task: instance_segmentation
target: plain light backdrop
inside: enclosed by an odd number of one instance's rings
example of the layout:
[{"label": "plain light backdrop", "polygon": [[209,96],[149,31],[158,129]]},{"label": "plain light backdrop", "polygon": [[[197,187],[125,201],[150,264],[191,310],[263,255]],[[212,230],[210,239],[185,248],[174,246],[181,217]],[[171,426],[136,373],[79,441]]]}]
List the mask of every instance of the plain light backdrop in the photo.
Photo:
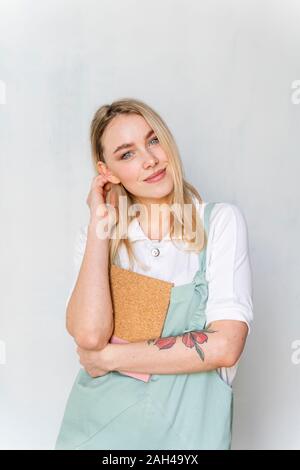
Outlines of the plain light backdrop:
[{"label": "plain light backdrop", "polygon": [[300,348],[299,285],[299,222],[300,66],[300,5],[298,1],[262,0],[59,0],[0,0],[0,180],[1,228],[0,381],[0,449],[53,449],[67,398],[80,365],[73,340],[65,330],[65,303],[72,277],[74,237],[80,225],[88,222],[89,210],[85,202],[93,175],[89,138],[89,127],[93,114],[100,105],[125,97],[134,97],[145,101],[165,119],[178,143],[187,179],[196,186],[204,200],[231,202],[241,207],[247,221],[253,277],[254,322],[234,384],[233,449],[300,448],[300,356],[295,349]]}]

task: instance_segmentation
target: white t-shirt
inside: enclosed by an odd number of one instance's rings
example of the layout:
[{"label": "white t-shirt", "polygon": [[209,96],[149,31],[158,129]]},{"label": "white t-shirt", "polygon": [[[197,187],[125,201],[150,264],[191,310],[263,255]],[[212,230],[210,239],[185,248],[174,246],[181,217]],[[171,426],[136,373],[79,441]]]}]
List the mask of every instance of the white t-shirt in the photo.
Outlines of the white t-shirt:
[{"label": "white t-shirt", "polygon": [[[241,211],[236,205],[228,203],[216,203],[211,212],[210,219],[206,258],[206,278],[209,283],[209,292],[206,309],[207,324],[215,320],[223,320],[227,319],[244,321],[248,326],[248,334],[250,334],[250,326],[253,320],[252,287],[252,276],[248,245],[248,233],[245,219]],[[172,242],[168,234],[160,240],[150,240],[143,231],[136,217],[128,226],[128,237],[139,260],[149,266],[150,270],[145,270],[138,264],[134,262],[134,271],[163,280],[173,282],[176,286],[192,282],[194,276],[199,267],[199,253],[179,249]],[[88,225],[82,225],[77,233],[74,250],[74,279],[67,300],[67,305],[76,281],[84,254],[87,236]],[[239,361],[232,367],[223,367],[217,370],[221,378],[231,386],[236,373]],[[126,249],[122,244],[119,250],[119,263],[122,268],[129,269],[129,261]],[[204,207],[207,203],[200,204],[196,202],[202,222],[204,222]]]}]

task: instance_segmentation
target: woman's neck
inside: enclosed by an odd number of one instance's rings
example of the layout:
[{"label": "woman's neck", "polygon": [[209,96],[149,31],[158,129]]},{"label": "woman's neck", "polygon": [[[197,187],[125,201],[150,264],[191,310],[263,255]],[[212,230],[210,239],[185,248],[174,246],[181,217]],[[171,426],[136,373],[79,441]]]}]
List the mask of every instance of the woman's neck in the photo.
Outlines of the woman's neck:
[{"label": "woman's neck", "polygon": [[139,223],[143,231],[148,238],[154,240],[161,240],[166,234],[170,233],[170,228],[172,221],[172,215],[170,210],[170,206],[172,197],[171,193],[165,197],[160,199],[139,199],[137,202],[143,206],[144,210],[138,211],[139,213],[137,217]]},{"label": "woman's neck", "polygon": [[149,239],[154,240],[160,240],[166,235],[170,233],[170,229],[172,222],[172,214],[170,214],[170,211],[161,211],[158,213],[151,216],[151,212],[147,212],[145,216],[142,212],[137,218],[142,230]]}]

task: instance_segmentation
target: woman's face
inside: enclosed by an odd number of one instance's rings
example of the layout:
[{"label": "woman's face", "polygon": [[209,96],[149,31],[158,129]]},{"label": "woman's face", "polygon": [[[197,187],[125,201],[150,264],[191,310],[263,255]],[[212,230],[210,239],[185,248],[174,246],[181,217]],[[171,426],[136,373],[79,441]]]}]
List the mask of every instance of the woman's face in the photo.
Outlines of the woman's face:
[{"label": "woman's face", "polygon": [[[168,164],[168,159],[155,134],[147,122],[142,116],[134,114],[116,116],[109,124],[104,131],[102,138],[102,144],[105,162],[98,162],[98,167],[100,172],[105,174],[111,182],[116,184],[122,183],[126,190],[136,197],[139,202],[163,202],[168,200],[167,196],[172,192],[174,183]],[[155,182],[148,182],[144,180],[159,170],[166,168],[165,174],[163,178]]]}]

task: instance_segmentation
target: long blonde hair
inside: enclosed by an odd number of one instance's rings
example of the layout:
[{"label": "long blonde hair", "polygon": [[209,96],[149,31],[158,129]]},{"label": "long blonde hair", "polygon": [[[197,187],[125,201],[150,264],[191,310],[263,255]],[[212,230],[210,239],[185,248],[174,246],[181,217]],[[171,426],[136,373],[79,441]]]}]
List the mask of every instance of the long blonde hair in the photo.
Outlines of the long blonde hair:
[{"label": "long blonde hair", "polygon": [[[90,137],[91,143],[93,164],[98,175],[97,162],[101,161],[105,163],[101,139],[105,129],[112,120],[117,116],[121,114],[136,114],[142,116],[148,123],[155,133],[159,141],[169,160],[169,167],[173,175],[174,187],[173,191],[170,197],[171,204],[178,208],[171,212],[183,233],[182,240],[187,243],[185,250],[199,252],[205,247],[207,240],[193,197],[201,204],[202,199],[195,187],[189,183],[184,178],[184,172],[179,152],[174,137],[163,119],[159,116],[157,112],[145,103],[139,100],[131,98],[126,98],[115,101],[109,105],[103,105],[96,111],[92,120],[90,128]],[[109,240],[109,267],[116,261],[120,244],[124,242],[132,268],[133,257],[136,259],[129,238],[116,237],[118,238],[111,237]],[[136,201],[134,195],[127,191],[121,183],[112,187],[116,197],[123,196],[127,197],[127,205],[128,209],[127,218],[127,224],[129,225],[131,221],[137,215],[130,215],[130,208]],[[184,204],[191,204],[192,213],[191,224],[187,221],[183,221],[183,210]],[[170,230],[170,238],[174,243],[174,222]],[[195,236],[191,238],[187,238],[186,233],[190,233],[194,231]],[[117,218],[115,230],[118,230],[119,219]],[[186,223],[190,226],[184,229]],[[109,196],[106,202],[109,202],[110,198]]]}]

